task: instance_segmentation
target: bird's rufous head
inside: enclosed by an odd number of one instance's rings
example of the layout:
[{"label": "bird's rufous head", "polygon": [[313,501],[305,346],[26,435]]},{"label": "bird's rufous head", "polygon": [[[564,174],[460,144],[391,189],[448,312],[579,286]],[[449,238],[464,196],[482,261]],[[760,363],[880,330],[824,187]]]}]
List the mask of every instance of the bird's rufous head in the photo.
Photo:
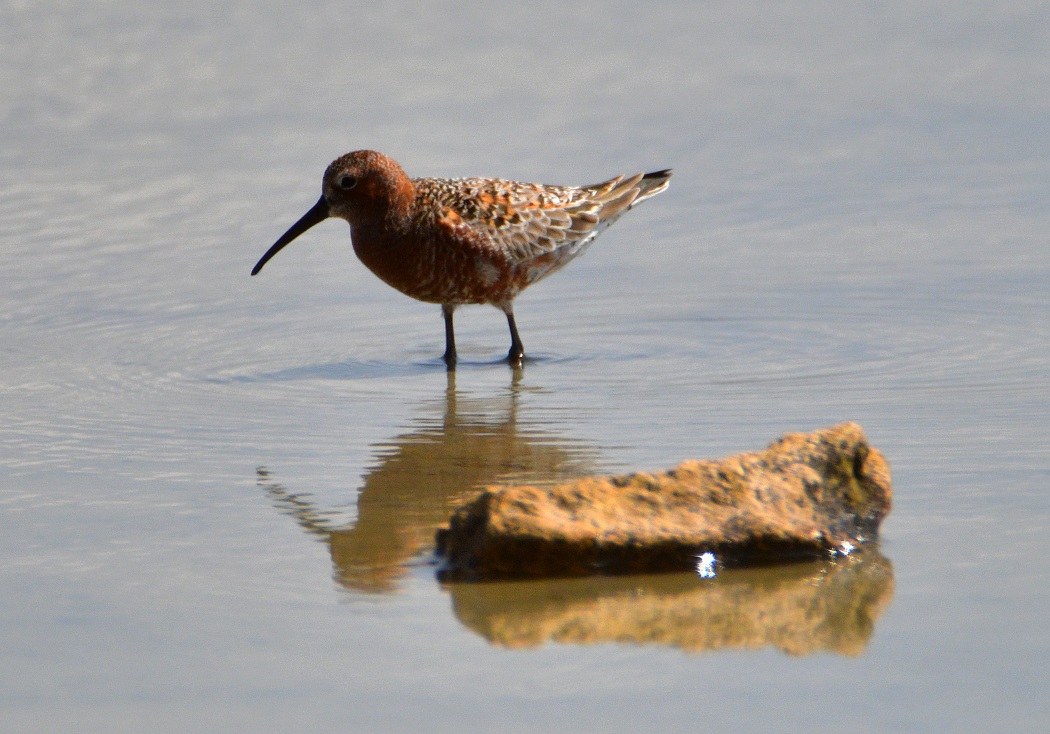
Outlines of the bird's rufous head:
[{"label": "bird's rufous head", "polygon": [[268,261],[284,247],[312,227],[330,217],[345,219],[353,228],[366,227],[406,212],[414,194],[414,185],[397,163],[383,154],[368,150],[360,150],[343,155],[328,166],[323,177],[322,196],[315,205],[283,234],[263,256],[252,270],[252,275],[257,274]]}]

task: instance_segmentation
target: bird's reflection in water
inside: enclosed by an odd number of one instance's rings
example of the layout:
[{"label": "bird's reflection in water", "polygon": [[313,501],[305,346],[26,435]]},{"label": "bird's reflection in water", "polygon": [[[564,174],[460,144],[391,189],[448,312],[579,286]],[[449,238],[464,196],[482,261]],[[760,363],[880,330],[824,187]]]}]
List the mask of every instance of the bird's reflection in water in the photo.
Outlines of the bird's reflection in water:
[{"label": "bird's reflection in water", "polygon": [[265,469],[259,469],[259,482],[280,510],[294,518],[307,531],[320,537],[329,546],[337,582],[349,589],[371,592],[394,591],[408,564],[432,548],[435,528],[446,523],[454,508],[487,485],[499,483],[547,484],[593,472],[597,451],[583,443],[554,435],[549,428],[519,419],[521,369],[513,371],[513,382],[504,393],[486,398],[458,395],[453,371],[448,373],[447,389],[440,399],[424,404],[420,415],[406,432],[375,446],[375,465],[366,473],[357,501],[357,521],[350,527],[332,527],[327,511],[311,502],[308,494],[294,493],[275,481]]}]

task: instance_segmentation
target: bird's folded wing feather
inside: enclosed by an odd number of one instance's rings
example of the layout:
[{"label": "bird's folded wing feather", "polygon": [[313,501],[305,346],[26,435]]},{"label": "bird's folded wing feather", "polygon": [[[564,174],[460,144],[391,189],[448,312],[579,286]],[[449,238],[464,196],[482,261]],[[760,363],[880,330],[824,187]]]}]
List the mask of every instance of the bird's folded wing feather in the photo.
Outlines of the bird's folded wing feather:
[{"label": "bird's folded wing feather", "polygon": [[630,208],[643,190],[639,185],[643,174],[627,177],[617,177],[602,183],[583,187],[547,186],[489,179],[428,179],[425,184],[434,189],[432,193],[441,203],[439,223],[455,229],[464,228],[470,232],[472,242],[502,251],[511,262],[523,262],[562,249],[582,246]]}]

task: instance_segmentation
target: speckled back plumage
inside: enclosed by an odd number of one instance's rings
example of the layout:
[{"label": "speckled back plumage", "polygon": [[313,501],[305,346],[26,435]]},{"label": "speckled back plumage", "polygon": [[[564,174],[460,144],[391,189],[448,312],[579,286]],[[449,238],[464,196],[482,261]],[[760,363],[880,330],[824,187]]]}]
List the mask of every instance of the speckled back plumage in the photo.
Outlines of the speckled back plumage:
[{"label": "speckled back plumage", "polygon": [[479,240],[499,254],[508,267],[524,267],[527,274],[524,287],[554,272],[585,251],[593,239],[635,204],[664,190],[668,186],[669,172],[663,171],[647,175],[620,176],[601,183],[582,187],[544,185],[485,178],[448,179],[425,178],[412,181],[416,185],[415,209],[426,218],[442,226],[454,228],[467,241]]}]

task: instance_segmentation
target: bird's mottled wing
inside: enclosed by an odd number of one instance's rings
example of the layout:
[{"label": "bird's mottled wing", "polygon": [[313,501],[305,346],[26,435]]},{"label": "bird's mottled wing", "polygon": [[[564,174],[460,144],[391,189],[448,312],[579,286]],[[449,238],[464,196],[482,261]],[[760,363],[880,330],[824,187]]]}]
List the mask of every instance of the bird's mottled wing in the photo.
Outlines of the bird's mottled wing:
[{"label": "bird's mottled wing", "polygon": [[492,179],[420,179],[416,181],[418,195],[430,197],[438,203],[439,222],[445,226],[467,229],[485,245],[501,251],[510,262],[521,263],[556,252],[559,263],[564,263],[581,253],[593,238],[623,213],[650,188],[639,184],[643,176],[638,174],[627,178],[621,176],[599,184],[583,187],[549,186]]}]

